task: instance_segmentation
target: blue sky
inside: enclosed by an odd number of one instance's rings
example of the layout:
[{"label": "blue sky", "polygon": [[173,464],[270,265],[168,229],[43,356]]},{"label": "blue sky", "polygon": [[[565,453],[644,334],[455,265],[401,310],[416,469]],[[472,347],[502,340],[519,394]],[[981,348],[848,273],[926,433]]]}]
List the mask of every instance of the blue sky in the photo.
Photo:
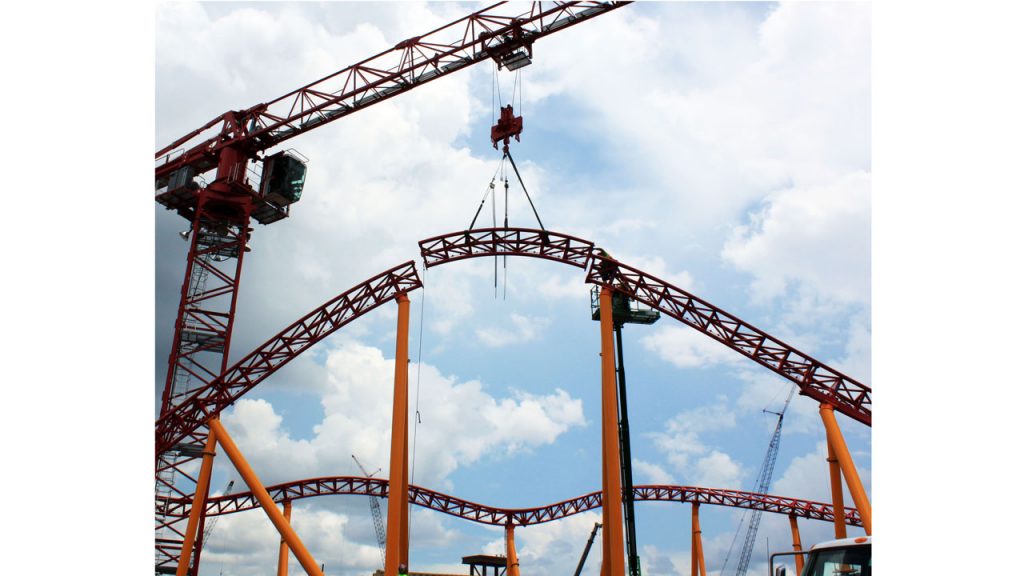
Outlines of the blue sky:
[{"label": "blue sky", "polygon": [[[632,5],[537,42],[534,64],[523,70],[525,131],[512,150],[546,227],[595,241],[622,261],[671,281],[871,386],[871,13],[867,4],[663,4]],[[420,356],[422,293],[413,294],[412,360],[422,363],[416,483],[483,504],[536,507],[600,489],[598,336],[581,272],[551,263],[510,258],[505,298],[494,299],[492,261],[459,262],[427,272]],[[239,357],[312,308],[389,266],[417,257],[416,240],[466,227],[501,157],[489,144],[493,68],[483,63],[288,142],[311,160],[304,196],[287,221],[257,229],[245,265],[232,350]],[[224,111],[265,101],[472,10],[461,4],[162,4],[156,10],[156,148]],[[779,409],[789,384],[681,325],[665,318],[653,327],[629,326],[624,332],[635,482],[751,489],[774,423],[761,409]],[[394,306],[362,318],[283,370],[224,415],[224,422],[267,483],[331,474],[356,474],[353,451],[369,468],[386,467]],[[379,562],[366,498],[340,497],[297,503],[295,525],[330,574],[366,574]],[[827,501],[822,429],[813,400],[796,398],[787,419],[772,491],[776,494]],[[414,508],[412,562],[415,569],[456,572],[461,555],[500,551],[501,533]],[[256,574],[271,562],[276,536],[259,511],[222,518],[204,556],[203,574]],[[157,206],[156,211],[156,299],[154,396],[158,402],[187,246],[176,237],[185,221]],[[671,574],[689,571],[688,507],[642,503],[637,507],[638,535],[645,574]],[[571,571],[599,512],[517,532],[522,569],[542,574]],[[738,512],[705,506],[702,517],[708,566],[716,572],[734,533]],[[871,480],[871,431],[841,416],[840,422],[868,488]],[[757,549],[788,547],[786,519],[765,516]],[[532,216],[521,192],[512,187],[510,224],[532,226]],[[805,543],[829,537],[828,524],[804,524]],[[223,487],[234,474],[222,458],[213,485]],[[501,73],[504,96],[511,90],[511,75]]]}]

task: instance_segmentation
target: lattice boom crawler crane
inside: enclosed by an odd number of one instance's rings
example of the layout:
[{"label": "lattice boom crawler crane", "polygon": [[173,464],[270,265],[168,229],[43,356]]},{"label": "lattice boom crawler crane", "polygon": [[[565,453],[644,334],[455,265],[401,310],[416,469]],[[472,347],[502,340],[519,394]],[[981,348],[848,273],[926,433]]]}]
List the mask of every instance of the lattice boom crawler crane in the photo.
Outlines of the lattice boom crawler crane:
[{"label": "lattice boom crawler crane", "polygon": [[[191,227],[181,235],[191,241],[161,404],[161,418],[168,414],[193,391],[208,385],[227,370],[243,257],[248,248],[252,220],[267,225],[288,217],[291,206],[302,198],[307,160],[292,150],[267,153],[287,140],[478,62],[492,60],[510,71],[530,64],[535,40],[630,3],[581,1],[577,2],[532,2],[524,13],[520,7],[497,3],[423,35],[399,42],[394,47],[273,100],[246,109],[227,111],[156,152],[155,176],[156,202],[186,218]],[[195,493],[195,479],[183,470],[201,456],[208,435],[205,425],[168,450],[158,450],[156,457],[156,573],[174,573],[185,537],[182,518],[167,514],[170,499]],[[194,574],[202,551],[201,525],[189,570]],[[203,178],[212,171],[214,176],[207,184]]]}]

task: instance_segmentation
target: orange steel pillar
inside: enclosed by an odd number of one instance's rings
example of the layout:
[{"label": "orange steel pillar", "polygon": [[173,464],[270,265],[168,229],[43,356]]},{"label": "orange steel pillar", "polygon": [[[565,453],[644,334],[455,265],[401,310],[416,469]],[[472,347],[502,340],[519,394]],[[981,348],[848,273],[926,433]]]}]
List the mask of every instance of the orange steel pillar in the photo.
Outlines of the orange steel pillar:
[{"label": "orange steel pillar", "polygon": [[842,485],[841,473],[834,449],[830,443],[826,441],[828,454],[827,459],[829,470],[833,509],[834,521],[834,530],[836,539],[847,538],[845,519],[845,506]]},{"label": "orange steel pillar", "polygon": [[[798,552],[802,551],[802,547],[797,522],[797,517],[794,515],[790,515],[789,518],[793,539],[793,548],[794,552]],[[803,555],[797,554],[795,557],[796,571],[798,575],[803,571]]]},{"label": "orange steel pillar", "polygon": [[825,426],[829,445],[833,447],[848,488],[860,515],[866,534],[871,535],[871,506],[852,459],[837,423],[832,405],[822,403],[819,411]]},{"label": "orange steel pillar", "polygon": [[[288,548],[283,536],[280,542],[278,567],[277,576],[287,576],[288,572]],[[285,500],[283,504],[284,509],[283,514],[286,521],[290,523],[290,519],[292,507],[290,500]]]},{"label": "orange steel pillar", "polygon": [[698,568],[700,576],[706,576],[706,569],[703,554],[701,532],[699,522],[699,502],[692,502],[692,534],[691,557],[691,576],[697,576]]},{"label": "orange steel pillar", "polygon": [[604,555],[608,568],[608,576],[623,576],[625,571],[621,469],[618,435],[618,415],[617,388],[613,347],[613,316],[611,291],[606,287],[602,287],[600,297],[601,358],[602,370],[602,426],[604,455],[603,462],[604,475],[606,482],[602,496],[602,503],[606,521],[603,529],[607,537],[604,541],[606,550]]},{"label": "orange steel pillar", "polygon": [[409,300],[406,294],[400,293],[395,297],[398,304],[398,320],[396,345],[393,412],[389,479],[387,533],[384,576],[398,576],[400,563],[408,570],[408,476],[407,471],[408,423],[408,346]]},{"label": "orange steel pillar", "polygon": [[514,526],[510,521],[505,528],[506,540],[507,576],[520,576],[519,563],[515,547],[514,536]]},{"label": "orange steel pillar", "polygon": [[202,462],[186,530],[177,569],[176,576],[185,576],[188,572],[191,554],[195,541],[198,526],[202,515],[205,515],[205,501],[209,486],[213,460],[215,454],[216,442],[212,429],[208,436],[206,444],[202,454]]},{"label": "orange steel pillar", "polygon": [[218,420],[213,419],[208,422],[211,432],[216,435],[216,440],[221,446],[271,521],[280,533],[299,562],[309,576],[323,576],[322,571],[283,515],[239,450]]}]

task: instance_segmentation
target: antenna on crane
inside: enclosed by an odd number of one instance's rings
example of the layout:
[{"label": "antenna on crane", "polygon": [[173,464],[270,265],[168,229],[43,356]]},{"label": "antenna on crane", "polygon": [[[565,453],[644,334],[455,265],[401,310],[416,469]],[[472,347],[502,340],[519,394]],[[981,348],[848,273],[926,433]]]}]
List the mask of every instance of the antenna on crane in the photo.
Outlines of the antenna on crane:
[{"label": "antenna on crane", "polygon": [[[767,494],[773,473],[778,453],[784,415],[797,388],[795,384],[791,389],[781,411],[776,412],[765,409],[761,412],[777,415],[778,419],[756,482],[756,487],[753,491],[759,494]],[[735,576],[744,576],[747,572],[761,517],[761,510],[752,510],[739,560],[735,572]],[[732,551],[732,544],[730,549],[719,573],[724,574]],[[738,536],[743,524],[742,518],[736,534]],[[737,537],[734,536],[733,545]]]},{"label": "antenna on crane", "polygon": [[[379,547],[383,570],[385,562],[386,536],[379,503],[374,495],[369,495],[371,511],[373,516],[375,529]],[[379,468],[372,474],[368,473],[367,471],[353,453],[351,456],[366,478],[372,478],[374,474],[378,473],[382,470]]]}]

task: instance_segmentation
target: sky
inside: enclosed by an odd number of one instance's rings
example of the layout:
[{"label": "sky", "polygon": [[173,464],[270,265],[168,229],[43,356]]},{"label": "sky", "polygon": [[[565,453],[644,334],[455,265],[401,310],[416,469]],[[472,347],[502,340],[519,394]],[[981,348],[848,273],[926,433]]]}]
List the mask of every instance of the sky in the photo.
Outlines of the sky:
[{"label": "sky", "polygon": [[[871,387],[871,7],[864,3],[730,4],[634,4],[536,42],[533,64],[521,72],[522,139],[511,151],[546,228],[595,241],[618,259],[698,295]],[[482,258],[419,272],[427,288],[412,295],[410,390],[421,417],[415,428],[414,483],[483,504],[506,507],[538,507],[600,489],[599,338],[582,272],[553,263],[512,257],[502,268]],[[467,228],[501,159],[488,140],[497,90],[507,103],[514,78],[484,62],[287,142],[310,160],[303,197],[287,220],[256,229],[244,267],[232,347],[232,362],[319,304],[381,271],[418,256],[417,240]],[[155,7],[155,149],[223,112],[265,101],[474,10],[472,4],[222,4],[166,3]],[[791,384],[683,325],[665,317],[654,325],[623,329],[635,482],[752,490],[776,420]],[[388,304],[333,335],[274,375],[223,414],[223,422],[265,484],[329,475],[357,475],[353,453],[370,469],[387,473],[396,307]],[[305,499],[294,506],[295,528],[328,574],[367,575],[380,564],[367,497]],[[797,396],[788,410],[770,493],[828,502],[823,430],[814,400]],[[462,555],[503,552],[502,531],[413,508],[411,566],[416,571],[463,573]],[[177,238],[186,221],[155,205],[154,413],[162,389],[188,244]],[[275,562],[277,536],[261,511],[221,517],[203,555],[202,574],[258,574]],[[645,575],[689,572],[689,506],[663,503],[637,504],[637,537]],[[573,571],[599,510],[516,532],[522,570],[542,575]],[[702,507],[704,549],[710,573],[717,574],[732,542],[741,510]],[[790,549],[787,518],[764,514],[750,570],[766,571],[765,549]],[[872,462],[871,430],[840,415],[840,424],[870,495]],[[510,225],[536,227],[524,194],[512,177],[508,205]],[[830,524],[808,521],[800,526],[805,544],[830,538]],[[238,477],[223,457],[215,466],[214,493]],[[500,194],[495,209],[499,223],[506,207]],[[592,557],[584,573],[596,575],[599,562]]]}]

